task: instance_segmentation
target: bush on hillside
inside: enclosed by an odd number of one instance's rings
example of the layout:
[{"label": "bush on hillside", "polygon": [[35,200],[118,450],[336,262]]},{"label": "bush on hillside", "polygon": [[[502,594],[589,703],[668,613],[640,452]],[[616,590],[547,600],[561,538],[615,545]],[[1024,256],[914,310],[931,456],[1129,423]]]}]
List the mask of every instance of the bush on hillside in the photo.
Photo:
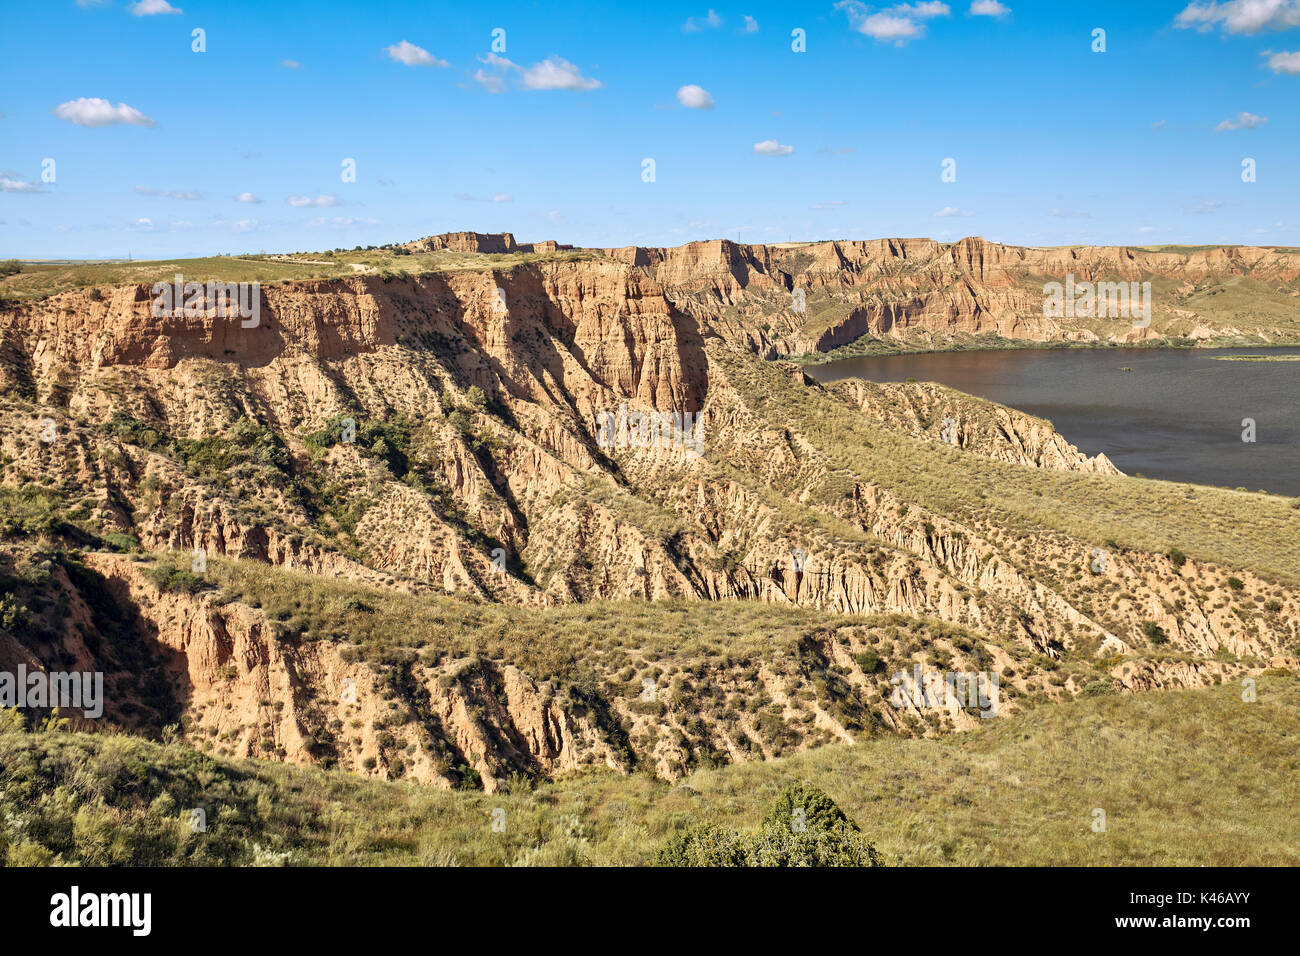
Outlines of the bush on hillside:
[{"label": "bush on hillside", "polygon": [[658,867],[855,867],[883,865],[880,854],[828,795],[814,786],[794,783],[781,794],[756,831],[745,832],[714,824],[696,826],[673,836],[661,847],[654,861]]}]

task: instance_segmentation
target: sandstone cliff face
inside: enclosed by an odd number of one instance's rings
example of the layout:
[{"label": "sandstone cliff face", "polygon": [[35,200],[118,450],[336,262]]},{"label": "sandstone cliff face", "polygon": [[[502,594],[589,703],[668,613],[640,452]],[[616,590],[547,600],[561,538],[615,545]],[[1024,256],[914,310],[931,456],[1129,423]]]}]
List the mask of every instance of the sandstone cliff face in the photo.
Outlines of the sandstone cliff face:
[{"label": "sandstone cliff face", "polygon": [[[385,664],[363,657],[338,637],[304,632],[219,588],[193,593],[164,590],[150,575],[150,563],[120,555],[91,554],[83,571],[55,562],[46,593],[76,610],[46,642],[0,649],[5,667],[101,669],[122,668],[125,648],[107,641],[106,622],[117,617],[146,638],[150,653],[133,660],[134,683],[115,673],[107,686],[105,719],[156,736],[165,723],[176,723],[194,745],[224,754],[341,767],[362,775],[408,778],[440,787],[480,786],[492,793],[522,779],[556,776],[598,765],[622,773],[640,767],[672,780],[705,761],[745,762],[828,743],[852,745],[878,734],[931,735],[976,727],[984,720],[1017,712],[1023,699],[1050,699],[1080,693],[1090,678],[1046,669],[1018,643],[977,643],[970,631],[917,627],[915,619],[899,614],[819,628],[798,643],[793,659],[780,648],[659,659],[669,673],[656,681],[632,679],[593,656],[595,681],[586,689],[533,675],[519,665],[474,654]],[[1277,656],[1260,662],[1142,658],[1102,666],[1092,684],[1130,692],[1242,681],[1266,668],[1300,667],[1296,657]],[[951,694],[927,699],[935,686],[917,681],[906,643],[919,638],[945,673],[1001,675],[998,686],[975,703]],[[871,666],[881,654],[891,657],[888,666]]]},{"label": "sandstone cliff face", "polygon": [[[969,238],[948,245],[923,238],[753,246],[718,240],[669,249],[603,249],[607,256],[645,269],[669,287],[683,309],[693,315],[719,315],[732,335],[745,338],[766,356],[826,352],[866,336],[934,345],[958,336],[990,335],[1015,341],[1140,342],[1168,336],[1200,339],[1240,334],[1236,312],[1221,316],[1214,295],[1244,278],[1270,306],[1251,331],[1264,341],[1297,340],[1295,296],[1300,292],[1300,252],[1244,246],[1177,253],[1118,247],[1024,248]],[[1131,318],[1048,318],[1044,313],[1044,284],[1070,275],[1078,282],[1153,282],[1151,327],[1135,327]],[[792,292],[801,288],[807,296],[804,312],[794,310]]]},{"label": "sandstone cliff face", "polygon": [[[154,316],[145,286],[76,291],[0,310],[0,489],[57,488],[92,548],[112,535],[132,536],[144,550],[245,560],[414,595],[450,592],[526,608],[621,599],[761,602],[847,614],[896,614],[946,622],[986,641],[972,658],[1012,668],[1041,694],[1078,693],[1081,679],[1052,683],[1050,661],[1150,656],[1142,671],[1110,671],[1115,687],[1180,686],[1260,670],[1259,662],[1215,670],[1208,659],[1283,660],[1299,638],[1300,593],[1245,570],[1130,550],[1114,553],[1101,572],[1081,572],[1097,544],[1044,528],[1007,528],[992,515],[946,514],[901,495],[792,422],[789,405],[815,400],[843,415],[848,444],[888,438],[1027,469],[1118,477],[1106,456],[1084,457],[1042,420],[930,384],[814,383],[794,367],[760,357],[829,347],[858,333],[982,331],[1038,340],[1096,334],[1088,328],[1040,323],[1041,276],[1179,277],[1188,284],[1230,275],[1283,286],[1300,277],[1300,256],[1271,250],[1216,250],[1179,255],[1115,249],[1027,250],[973,241],[887,240],[766,247],[712,241],[671,250],[621,249],[587,261],[541,261],[387,280],[372,275],[264,286],[256,328],[213,316]],[[514,773],[551,774],[593,765],[681,774],[702,751],[726,760],[770,756],[779,749],[760,732],[761,715],[691,729],[686,708],[653,714],[626,694],[566,702],[511,660],[450,659],[414,667],[396,690],[326,641],[286,642],[254,607],[157,592],[127,559],[97,553],[88,557],[163,657],[171,695],[146,722],[186,716],[194,734],[238,752],[303,761],[334,760],[362,772],[402,774],[455,786],[472,776],[491,789]],[[715,672],[719,685],[759,684],[782,720],[810,721],[801,743],[855,738],[845,701],[871,699],[872,726],[926,733],[880,701],[878,682],[855,662],[868,646],[853,633],[809,644],[813,669],[797,679],[759,661],[754,677]],[[696,447],[678,435],[644,443],[634,428],[602,429],[602,415],[692,415]],[[512,237],[434,236],[451,251],[520,251]],[[802,711],[799,694],[830,674],[848,687]],[[787,309],[792,288],[806,288],[819,330]],[[79,660],[95,655],[77,636],[82,602],[60,647]],[[10,657],[46,662],[52,650],[11,636]],[[1200,658],[1207,666],[1178,666],[1156,659],[1165,652]],[[337,689],[347,679],[365,702],[342,704]],[[1168,644],[1156,654],[1146,625],[1156,625]],[[973,726],[959,707],[948,726]]]},{"label": "sandstone cliff face", "polygon": [[[103,436],[69,426],[63,446],[44,447],[33,430],[12,428],[5,438],[11,457],[76,459],[76,481],[102,485],[101,514],[135,532],[146,547],[210,552],[414,588],[433,586],[524,604],[634,596],[787,600],[849,610],[896,610],[968,621],[972,612],[948,591],[952,570],[919,529],[939,518],[914,509],[905,520],[847,515],[905,555],[886,575],[863,573],[852,547],[831,552],[821,576],[786,582],[787,551],[810,543],[796,531],[778,540],[759,540],[773,518],[749,488],[723,478],[716,459],[765,447],[764,484],[816,482],[818,451],[781,437],[730,388],[719,362],[718,321],[702,325],[672,298],[695,282],[706,292],[772,282],[773,261],[792,250],[751,250],[721,241],[648,254],[642,267],[609,262],[543,263],[504,272],[466,272],[386,282],[371,276],[266,287],[259,327],[208,317],[155,318],[143,288],[67,294],[5,314],[2,329],[23,358],[7,366],[21,392],[62,419],[105,422],[118,412],[133,415],[176,437],[199,441],[247,415],[291,437],[343,416],[378,421],[398,417],[424,423],[433,480],[455,504],[455,514],[354,447],[339,443],[309,468],[323,471],[341,496],[368,503],[344,553],[310,533],[313,506],[285,486],[254,489],[275,521],[255,521],[229,492],[216,494],[169,457],[118,444],[125,468],[104,468]],[[1041,420],[930,385],[846,382],[828,392],[882,427],[993,459],[1039,468],[1116,474],[1104,456],[1086,459]],[[695,415],[718,455],[692,458],[682,447],[599,447],[598,415],[619,408]],[[940,254],[985,276],[1011,253],[972,242],[945,249],[933,243],[881,242],[819,245],[812,253],[843,273],[879,255],[927,263]],[[543,571],[530,581],[502,571],[485,539]],[[629,506],[675,531],[669,540],[629,515]],[[491,407],[468,404],[470,387],[481,388]],[[716,570],[739,547],[739,571]],[[1125,262],[1100,252],[1079,261]],[[879,490],[862,486],[854,495],[868,502]],[[142,496],[145,479],[165,490]],[[805,389],[820,388],[791,370]]]}]

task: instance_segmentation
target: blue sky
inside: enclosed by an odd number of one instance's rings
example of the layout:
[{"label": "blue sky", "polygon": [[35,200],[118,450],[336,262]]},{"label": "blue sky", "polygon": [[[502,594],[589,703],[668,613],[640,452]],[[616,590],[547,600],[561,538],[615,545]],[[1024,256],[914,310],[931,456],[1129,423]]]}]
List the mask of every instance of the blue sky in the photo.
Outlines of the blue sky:
[{"label": "blue sky", "polygon": [[[550,238],[582,245],[670,245],[722,235],[751,242],[916,235],[951,240],[971,235],[1027,245],[1201,243],[1300,245],[1300,0],[1078,3],[1017,0],[869,5],[861,3],[506,3],[48,0],[37,5],[5,1],[0,71],[0,257],[143,257],[307,250],[402,241],[448,230],[511,231],[522,241]],[[1245,158],[1256,160],[1256,182],[1241,181]],[[943,160],[956,160],[956,181],[941,181]],[[341,180],[343,160],[356,160],[355,183]],[[806,31],[806,52],[791,50],[795,28]],[[205,30],[206,53],[192,51],[194,29]],[[1092,52],[1096,28],[1105,29],[1105,53]],[[493,29],[504,29],[505,50],[493,54]],[[655,181],[642,181],[646,158],[655,160]],[[53,159],[54,182],[41,180],[46,159]]]}]

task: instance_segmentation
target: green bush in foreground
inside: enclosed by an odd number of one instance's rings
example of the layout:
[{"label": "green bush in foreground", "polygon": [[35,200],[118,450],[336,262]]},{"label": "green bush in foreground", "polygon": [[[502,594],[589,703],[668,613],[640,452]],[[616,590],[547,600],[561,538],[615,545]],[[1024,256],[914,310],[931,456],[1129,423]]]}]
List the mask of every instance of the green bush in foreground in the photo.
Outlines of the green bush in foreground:
[{"label": "green bush in foreground", "polygon": [[705,825],[694,827],[669,839],[656,855],[655,864],[659,866],[704,867],[854,867],[883,865],[879,853],[827,794],[813,786],[796,783],[784,791],[764,818],[758,830],[744,833],[722,825]]}]

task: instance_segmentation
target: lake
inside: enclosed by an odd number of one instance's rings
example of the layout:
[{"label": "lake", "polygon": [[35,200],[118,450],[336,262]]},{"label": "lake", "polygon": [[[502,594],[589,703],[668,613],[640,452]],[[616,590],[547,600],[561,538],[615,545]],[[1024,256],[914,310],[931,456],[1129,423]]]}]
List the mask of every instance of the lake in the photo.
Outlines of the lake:
[{"label": "lake", "polygon": [[[809,376],[822,383],[854,376],[876,382],[933,381],[1048,419],[1065,438],[1089,456],[1103,452],[1126,474],[1300,496],[1300,361],[1264,362],[1222,361],[1216,355],[1300,355],[1300,348],[1260,349],[1055,349],[938,353],[847,359],[805,368]],[[1243,442],[1243,420],[1255,421],[1256,442]]]}]

